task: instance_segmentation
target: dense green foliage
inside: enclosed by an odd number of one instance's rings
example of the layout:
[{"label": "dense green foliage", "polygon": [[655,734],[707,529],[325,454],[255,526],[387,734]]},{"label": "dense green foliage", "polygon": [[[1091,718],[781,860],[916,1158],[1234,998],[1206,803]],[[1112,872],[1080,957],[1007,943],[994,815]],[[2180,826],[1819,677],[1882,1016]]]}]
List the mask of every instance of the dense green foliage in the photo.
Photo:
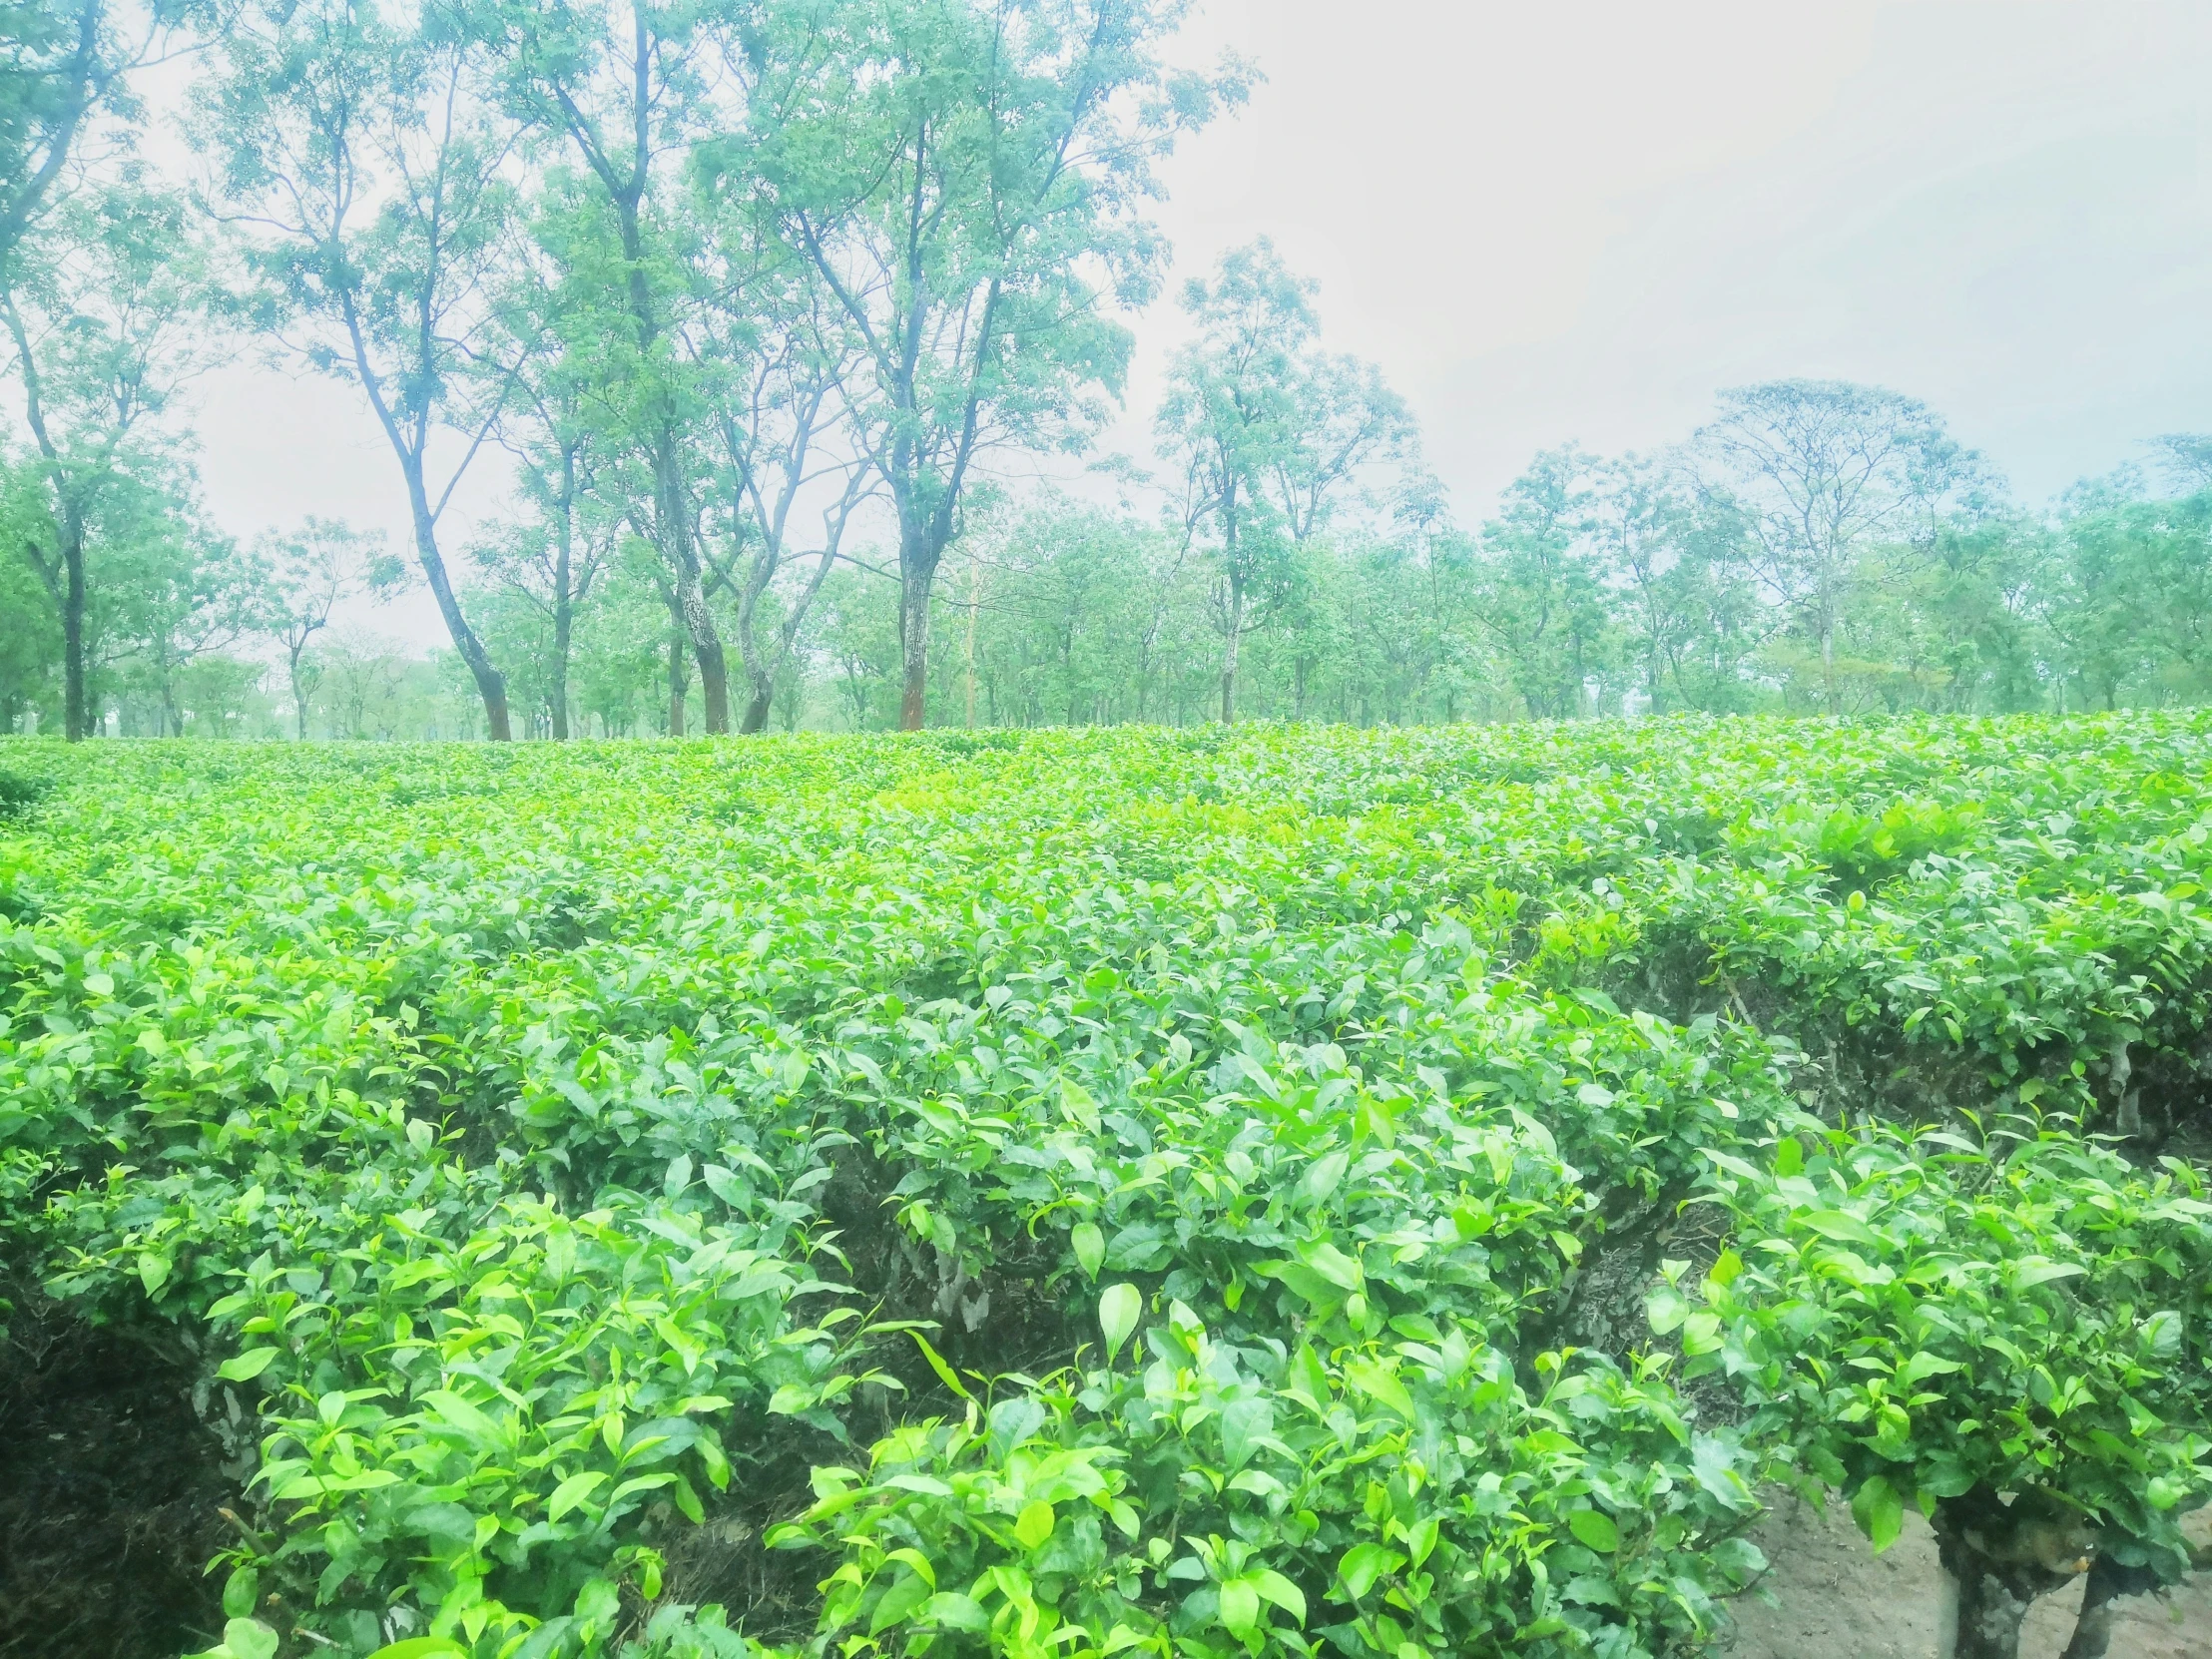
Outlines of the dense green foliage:
[{"label": "dense green foliage", "polygon": [[470,1655],[805,1653],[1653,1655],[1697,1651],[1764,1564],[1744,1535],[1772,1478],[1840,1493],[1882,1544],[1909,1503],[1992,1550],[1990,1515],[2062,1512],[2082,1548],[2170,1580],[2187,1566],[2175,1519],[2212,1496],[2203,1289],[2212,1239],[2191,1145],[2212,953],[2212,719],[2123,715],[2065,722],[1656,723],[1359,734],[1258,729],[522,748],[0,747],[17,813],[0,827],[0,1215],[8,1255],[85,1313],[185,1345],[215,1419],[260,1448],[228,1570],[229,1654]]}]

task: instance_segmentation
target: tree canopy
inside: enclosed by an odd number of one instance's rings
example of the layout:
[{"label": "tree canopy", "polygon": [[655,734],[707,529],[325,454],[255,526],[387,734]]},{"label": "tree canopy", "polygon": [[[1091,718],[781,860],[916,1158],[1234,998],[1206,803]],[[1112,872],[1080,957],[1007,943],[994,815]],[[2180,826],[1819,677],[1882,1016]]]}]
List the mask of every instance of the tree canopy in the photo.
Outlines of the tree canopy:
[{"label": "tree canopy", "polygon": [[[2198,700],[2212,671],[2212,437],[2171,431],[2144,439],[2143,462],[2038,507],[2012,498],[1996,468],[1906,389],[1783,378],[1716,390],[1710,418],[1641,454],[1546,446],[1487,505],[1448,501],[1387,369],[1332,342],[1326,294],[1264,236],[1179,280],[1153,215],[1173,146],[1243,103],[1257,72],[1236,57],[1194,68],[1180,0],[714,0],[684,6],[448,0],[120,8],[106,0],[18,0],[0,36],[0,508],[8,523],[0,726],[65,732],[545,737],[836,727],[1281,719],[1382,723],[1569,719],[1665,712],[2074,709]],[[245,539],[212,522],[195,479],[194,378],[210,364],[246,355],[345,385],[387,449],[400,557],[325,514]],[[145,73],[173,58],[192,163],[173,177],[146,160]],[[432,597],[446,643],[427,653],[364,628],[369,600],[413,585]],[[1140,311],[1181,318],[1155,407],[1124,412]],[[1151,420],[1149,454],[1110,452],[1120,412]]]}]

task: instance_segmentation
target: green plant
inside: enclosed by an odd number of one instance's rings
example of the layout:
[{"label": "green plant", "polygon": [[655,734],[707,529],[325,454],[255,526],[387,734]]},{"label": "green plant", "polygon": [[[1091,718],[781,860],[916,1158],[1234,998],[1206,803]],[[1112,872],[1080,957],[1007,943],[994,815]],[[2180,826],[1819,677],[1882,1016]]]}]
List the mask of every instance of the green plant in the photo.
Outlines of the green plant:
[{"label": "green plant", "polygon": [[1630,1376],[1609,1365],[1538,1356],[1541,1394],[1525,1395],[1505,1356],[1456,1321],[1400,1320],[1407,1333],[1328,1351],[1220,1344],[1180,1302],[1146,1332],[1126,1371],[1110,1364],[1136,1329],[1138,1299],[1121,1285],[1101,1299],[1109,1365],[1023,1382],[989,1405],[970,1396],[962,1415],[912,1424],[873,1446],[866,1469],[818,1468],[816,1504],[774,1540],[835,1549],[841,1558],[825,1583],[821,1652],[1051,1654],[1337,1652],[1362,1659],[1407,1652],[1626,1656],[1669,1651],[1718,1627],[1716,1598],[1741,1587],[1764,1563],[1738,1534],[1757,1507],[1733,1441],[1690,1431],[1658,1367]]},{"label": "green plant", "polygon": [[1895,1542],[1908,1504],[1928,1514],[1959,1594],[1954,1650],[1966,1659],[2011,1659],[2027,1604],[2100,1558],[2171,1583],[2191,1565],[2179,1517],[2212,1497],[2212,1387],[2206,1377],[2212,1214],[2199,1173],[2174,1159],[2149,1174],[2053,1125],[2003,1120],[1979,1141],[1946,1130],[1829,1129],[1806,1119],[1763,1166],[1718,1152],[1708,1190],[1730,1213],[1733,1241],[1694,1290],[1677,1263],[1650,1300],[1654,1330],[1679,1335],[1688,1378],[1721,1372],[1745,1391],[1751,1440],[1787,1447],[1803,1482],[1841,1492],[1878,1550]]},{"label": "green plant", "polygon": [[[1770,1466],[1844,1491],[1879,1529],[1924,1499],[1961,1549],[1992,1538],[1983,1487],[2052,1541],[2094,1510],[2097,1586],[2180,1571],[2171,1522],[2199,1499],[2201,1192],[2158,1143],[2203,1105],[2212,996],[2212,716],[2158,713],[2070,721],[1673,722],[1510,729],[1031,733],[1010,744],[799,737],[745,746],[310,749],[109,744],[73,757],[69,812],[19,821],[0,864],[0,1236],[13,1264],[90,1317],[133,1325],[189,1370],[242,1470],[230,1611],[292,1650],[536,1659],[1036,1642],[1048,1614],[1067,1643],[1244,1648],[1689,1654],[1719,1636],[1728,1594],[1759,1570],[1740,1536]],[[806,1508],[813,1465],[827,1511],[786,1536],[820,1561],[755,1556],[762,1528]],[[694,1550],[738,1550],[726,1609],[699,1608]],[[1726,1432],[1696,1410],[1731,1379],[1753,1414]],[[1097,1571],[1039,1565],[1096,1518]],[[915,1609],[956,1590],[986,1614],[937,1629]],[[1683,1359],[1642,1352],[1651,1290]],[[7,739],[0,767],[45,776],[47,750]],[[1056,1517],[1039,1545],[1013,1530],[1040,1500]],[[1922,1316],[1985,1334],[1969,1351]]]}]

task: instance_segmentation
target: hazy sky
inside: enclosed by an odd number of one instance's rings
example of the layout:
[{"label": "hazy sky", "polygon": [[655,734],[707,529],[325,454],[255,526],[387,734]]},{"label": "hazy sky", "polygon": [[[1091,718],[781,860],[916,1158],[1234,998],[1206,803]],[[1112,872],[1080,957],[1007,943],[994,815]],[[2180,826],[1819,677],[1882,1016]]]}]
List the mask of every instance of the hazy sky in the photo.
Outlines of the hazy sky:
[{"label": "hazy sky", "polygon": [[[1789,374],[1876,380],[1929,400],[2031,501],[2140,454],[2140,440],[2164,430],[2212,428],[2212,4],[2107,0],[1714,5],[1459,3],[1439,0],[1210,0],[1190,30],[1193,56],[1234,46],[1268,76],[1248,109],[1187,145],[1165,170],[1174,195],[1159,213],[1184,276],[1261,233],[1320,282],[1329,343],[1378,359],[1418,412],[1430,461],[1471,523],[1537,448],[1572,439],[1596,449],[1655,448],[1687,435],[1721,386]],[[322,512],[406,532],[397,474],[379,435],[345,389],[239,367],[206,388],[203,468],[216,515],[239,532]],[[1119,444],[1138,449],[1180,315],[1166,298],[1136,321],[1141,353]],[[379,625],[427,642],[439,633],[426,601],[386,612]],[[495,476],[468,503],[493,507]]]}]

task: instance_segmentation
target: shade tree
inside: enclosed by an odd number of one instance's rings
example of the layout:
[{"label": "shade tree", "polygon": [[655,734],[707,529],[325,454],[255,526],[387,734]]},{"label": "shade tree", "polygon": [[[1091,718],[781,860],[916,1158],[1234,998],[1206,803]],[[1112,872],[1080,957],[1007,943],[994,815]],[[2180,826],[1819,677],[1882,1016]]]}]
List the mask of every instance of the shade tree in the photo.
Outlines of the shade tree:
[{"label": "shade tree", "polygon": [[1708,461],[1706,488],[1732,501],[1747,526],[1758,575],[1772,596],[1813,642],[1821,661],[1825,702],[1831,714],[1843,708],[1835,668],[1837,638],[1863,557],[1875,545],[1929,535],[1945,502],[1986,475],[1986,463],[1951,439],[1940,417],[1919,400],[1882,388],[1849,382],[1795,379],[1725,389],[1716,416],[1692,440]]},{"label": "shade tree", "polygon": [[497,339],[488,283],[514,194],[509,169],[515,139],[486,100],[484,56],[439,0],[384,9],[337,0],[246,5],[227,26],[223,50],[190,127],[209,168],[207,187],[220,219],[235,231],[252,284],[247,313],[276,353],[354,386],[369,408],[395,460],[404,488],[416,560],[484,708],[488,737],[510,738],[504,679],[465,614],[440,542],[440,525],[496,422],[508,390],[508,375],[482,372]]},{"label": "shade tree", "polygon": [[882,480],[896,521],[902,726],[918,728],[926,716],[930,606],[938,567],[959,529],[963,497],[993,449],[1079,445],[1123,383],[1132,337],[1111,309],[1149,296],[1164,250],[1143,212],[1162,190],[1153,166],[1179,139],[1243,96],[1250,77],[1233,62],[1212,75],[1171,69],[1161,55],[1184,10],[1170,0],[797,0],[771,10],[761,52],[770,69],[755,97],[743,145],[726,162],[753,175],[761,202],[848,317],[867,364],[852,397],[855,436]]},{"label": "shade tree", "polygon": [[1298,553],[1323,532],[1373,463],[1406,456],[1413,440],[1410,417],[1375,366],[1318,349],[1319,318],[1312,301],[1318,284],[1293,273],[1269,240],[1265,238],[1225,255],[1212,277],[1189,280],[1180,297],[1197,333],[1171,360],[1168,390],[1155,416],[1156,445],[1172,469],[1172,509],[1186,543],[1204,542],[1216,570],[1215,620],[1223,641],[1219,677],[1221,720],[1234,721],[1240,656],[1246,636],[1266,624],[1276,606],[1297,601],[1306,584]]},{"label": "shade tree", "polygon": [[8,349],[3,369],[19,391],[25,442],[0,455],[13,477],[15,540],[59,626],[64,734],[72,742],[90,734],[97,719],[91,682],[103,542],[126,547],[166,515],[147,504],[177,475],[184,442],[179,396],[220,350],[209,320],[206,245],[178,196],[153,186],[135,166],[107,185],[73,194],[45,217],[0,270],[0,338]]},{"label": "shade tree", "polygon": [[272,573],[261,624],[283,655],[287,687],[293,705],[295,736],[300,741],[307,739],[309,702],[319,680],[320,664],[308,651],[342,601],[377,585],[390,586],[394,576],[381,533],[361,531],[341,521],[308,516],[296,530],[265,536],[260,550]]}]

